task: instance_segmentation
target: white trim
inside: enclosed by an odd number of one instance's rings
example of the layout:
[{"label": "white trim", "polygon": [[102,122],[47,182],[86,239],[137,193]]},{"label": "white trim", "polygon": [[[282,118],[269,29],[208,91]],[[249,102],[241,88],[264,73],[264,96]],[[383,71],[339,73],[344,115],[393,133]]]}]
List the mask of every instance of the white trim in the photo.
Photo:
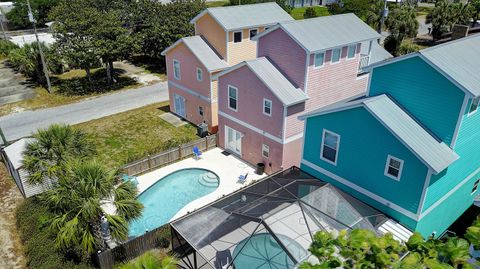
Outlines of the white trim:
[{"label": "white trim", "polygon": [[387,207],[392,209],[413,220],[418,221],[419,219],[417,214],[411,212],[396,204],[361,187],[337,175],[314,164],[304,159],[302,159],[301,163],[331,178],[348,187],[353,189],[358,192],[380,203]]},{"label": "white trim", "polygon": [[[337,165],[339,153],[339,149],[341,137],[340,135],[327,129],[323,129],[322,134],[322,138],[320,154],[320,159],[335,166]],[[335,150],[335,160],[334,162],[330,160],[323,157],[323,153],[325,144],[325,134],[328,133],[330,134],[338,137]]]},{"label": "white trim", "polygon": [[[369,75],[369,73],[363,73],[362,75],[358,76],[357,76],[356,80],[359,81],[357,80],[362,80],[368,77]],[[365,90],[366,92],[366,89]]]},{"label": "white trim", "polygon": [[[353,60],[357,58],[357,44],[349,44],[348,46],[347,44],[347,49],[346,60],[348,61]],[[354,50],[354,55],[353,57],[349,57],[350,47],[353,47],[351,46],[355,47]]]},{"label": "white trim", "polygon": [[257,32],[257,34],[255,36],[259,34],[260,32],[258,27],[256,28],[252,28],[248,29],[249,39],[251,41],[257,42],[253,40],[252,41],[251,32],[252,30],[256,30]]},{"label": "white trim", "polygon": [[[314,60],[314,61],[313,65],[314,69],[319,69],[325,66],[325,62],[326,52],[324,51],[322,52],[318,52],[313,54]],[[320,54],[323,54],[323,60],[321,65],[317,66],[316,65],[316,56]]]},{"label": "white trim", "polygon": [[[229,125],[225,125],[224,131],[225,131],[224,141],[225,149],[239,156],[242,156],[242,139],[244,135],[243,133],[233,128],[228,126]],[[240,133],[240,148],[238,152],[235,150],[229,149],[228,146],[228,129],[231,129],[232,131]]]},{"label": "white trim", "polygon": [[242,125],[242,126],[260,134],[280,144],[284,144],[281,138],[280,138],[253,126],[234,117],[224,112],[220,111],[218,111],[218,115],[223,117],[236,123],[237,124]]},{"label": "white trim", "polygon": [[469,98],[465,93],[464,101],[461,108],[457,121],[456,127],[454,131],[454,132],[450,146],[453,150],[455,146],[458,136],[463,120],[464,113],[468,103]]},{"label": "white trim", "polygon": [[[233,44],[242,43],[243,41],[243,29],[239,31],[232,31],[233,35],[232,33],[233,39]],[[235,42],[235,35],[236,33],[240,33],[241,34],[241,38],[239,42]]]},{"label": "white trim", "polygon": [[373,69],[371,70],[368,72],[367,72],[369,75],[369,80],[367,84],[366,92],[366,96],[370,96],[370,92],[371,84],[373,76],[374,69],[373,71]]},{"label": "white trim", "polygon": [[[230,85],[227,85],[227,107],[231,110],[238,112],[238,104],[239,106],[238,97],[238,88],[234,86]],[[230,88],[235,89],[235,93],[236,108],[232,108],[230,105]]]},{"label": "white trim", "polygon": [[[342,48],[335,48],[331,49],[331,52],[330,65],[332,65],[340,63],[342,58]],[[339,57],[338,61],[333,62],[334,57],[333,59],[334,52],[335,50],[339,50]]]},{"label": "white trim", "polygon": [[294,141],[302,138],[304,134],[303,132],[301,133],[299,133],[295,135],[289,137],[283,140],[284,141],[283,144],[287,144]]},{"label": "white trim", "polygon": [[[273,102],[269,99],[263,98],[262,109],[263,114],[270,117],[272,116],[273,104]],[[265,107],[266,109],[265,103],[268,102],[270,103],[270,112],[269,114],[265,112]]]},{"label": "white trim", "polygon": [[283,106],[283,118],[282,135],[282,140],[285,141],[286,137],[286,132],[287,132],[286,128],[287,124],[287,118],[288,110],[287,106]]},{"label": "white trim", "polygon": [[457,190],[470,180],[471,178],[480,172],[480,168],[478,168],[468,176],[462,181],[458,184],[440,199],[438,200],[427,209],[420,215],[420,219],[427,215],[429,213],[439,205],[450,196]]},{"label": "white trim", "polygon": [[[173,75],[176,80],[181,80],[181,62],[178,60],[174,58],[172,62],[173,64]],[[176,75],[175,68],[175,64],[178,63],[178,74],[177,74]],[[178,75],[178,77],[176,76]]]},{"label": "white trim", "polygon": [[[384,171],[384,175],[396,181],[400,181],[403,169],[404,162],[403,160],[398,158],[391,155],[388,155],[387,158]],[[388,173],[388,171],[390,167],[390,161],[393,160],[400,162],[400,167],[398,168],[399,172],[397,177],[394,176]]]},{"label": "white trim", "polygon": [[474,183],[472,187],[472,190],[470,194],[473,195],[477,192],[479,184],[480,184],[480,179],[476,179],[478,180],[474,181]]},{"label": "white trim", "polygon": [[422,213],[425,200],[428,190],[428,188],[430,184],[432,174],[432,169],[428,169],[425,181],[423,188],[421,197],[418,208],[417,213],[417,215],[420,215]]},{"label": "white trim", "polygon": [[467,117],[468,117],[476,113],[479,109],[480,103],[479,103],[477,103],[477,106],[475,110],[474,111],[470,111],[471,108],[475,99],[479,99],[479,102],[480,102],[480,96],[478,97],[474,97],[470,99],[472,100],[468,109],[468,112]]},{"label": "white trim", "polygon": [[[203,80],[203,76],[204,78],[203,74],[203,70],[201,68],[197,67],[196,70],[196,78],[198,82],[202,82]],[[200,76],[201,76],[199,80],[199,70],[200,72]]]},{"label": "white trim", "polygon": [[309,71],[309,67],[311,54],[307,52],[306,53],[306,62],[305,69],[304,86],[304,91],[307,96],[308,96],[308,81],[309,75],[308,77]]},{"label": "white trim", "polygon": [[190,94],[191,95],[199,98],[205,101],[210,102],[211,102],[211,99],[208,97],[202,95],[196,92],[195,91],[169,80],[168,82],[169,86],[172,86],[185,92]]}]

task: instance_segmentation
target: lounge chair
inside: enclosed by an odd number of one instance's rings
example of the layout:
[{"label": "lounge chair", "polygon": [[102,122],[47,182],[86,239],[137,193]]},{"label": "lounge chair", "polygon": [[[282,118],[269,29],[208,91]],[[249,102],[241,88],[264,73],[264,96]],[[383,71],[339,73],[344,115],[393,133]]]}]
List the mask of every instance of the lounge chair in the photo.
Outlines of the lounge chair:
[{"label": "lounge chair", "polygon": [[130,176],[126,174],[122,174],[122,176],[121,176],[123,181],[126,182],[130,181],[136,186],[138,185],[138,181],[136,176]]},{"label": "lounge chair", "polygon": [[233,259],[231,254],[230,250],[226,249],[228,250],[218,251],[216,253],[216,259],[214,263],[215,265],[215,269],[225,269],[229,268],[229,266]]},{"label": "lounge chair", "polygon": [[247,171],[247,173],[240,175],[238,179],[238,182],[243,184],[243,182],[244,184],[247,178],[249,173]]},{"label": "lounge chair", "polygon": [[197,161],[198,160],[202,154],[202,153],[197,146],[194,146],[192,152],[193,150],[194,157]]}]

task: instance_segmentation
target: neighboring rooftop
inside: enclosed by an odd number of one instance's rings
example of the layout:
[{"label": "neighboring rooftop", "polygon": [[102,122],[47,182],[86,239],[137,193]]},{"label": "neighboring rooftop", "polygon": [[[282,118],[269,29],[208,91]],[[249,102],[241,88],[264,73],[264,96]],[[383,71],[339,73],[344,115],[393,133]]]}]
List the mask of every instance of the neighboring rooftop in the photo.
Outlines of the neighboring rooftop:
[{"label": "neighboring rooftop", "polygon": [[310,53],[328,49],[348,44],[352,44],[380,38],[380,35],[356,16],[352,13],[320,17],[309,19],[285,22],[281,22],[276,26],[261,34],[257,35],[254,39],[257,39],[278,28],[282,28],[306,50]]},{"label": "neighboring rooftop", "polygon": [[[376,42],[373,42],[372,45],[371,53],[370,57],[369,64],[373,64],[389,59],[394,57],[380,45]],[[361,47],[361,54],[368,54],[368,42],[364,42]]]},{"label": "neighboring rooftop", "polygon": [[289,80],[274,66],[272,64],[266,57],[261,57],[256,59],[242,62],[220,73],[213,78],[216,79],[225,74],[244,66],[246,66],[262,81],[283,104],[288,106],[299,103],[308,99],[307,95],[300,89],[293,86]]},{"label": "neighboring rooftop", "polygon": [[228,31],[259,26],[270,25],[285,21],[291,21],[294,19],[278,5],[274,2],[269,2],[269,3],[229,6],[208,8],[191,20],[191,23],[195,23],[200,18],[208,12],[224,29]]},{"label": "neighboring rooftop", "polygon": [[4,151],[10,161],[11,162],[14,169],[18,169],[22,167],[23,165],[23,152],[26,148],[26,145],[35,140],[32,138],[23,138],[15,142],[4,148]]},{"label": "neighboring rooftop", "polygon": [[166,53],[181,43],[184,43],[185,45],[197,58],[208,70],[209,72],[216,71],[223,69],[228,67],[228,64],[223,60],[218,55],[201,36],[192,36],[190,37],[185,37],[180,39],[161,53],[162,55],[166,55]]},{"label": "neighboring rooftop", "polygon": [[437,174],[442,171],[460,157],[449,147],[445,143],[437,141],[430,133],[421,126],[393,101],[387,96],[382,94],[378,96],[363,98],[345,103],[341,103],[329,106],[323,108],[304,115],[300,117],[301,119],[335,112],[362,106],[374,116],[379,121],[398,139],[423,162]]}]

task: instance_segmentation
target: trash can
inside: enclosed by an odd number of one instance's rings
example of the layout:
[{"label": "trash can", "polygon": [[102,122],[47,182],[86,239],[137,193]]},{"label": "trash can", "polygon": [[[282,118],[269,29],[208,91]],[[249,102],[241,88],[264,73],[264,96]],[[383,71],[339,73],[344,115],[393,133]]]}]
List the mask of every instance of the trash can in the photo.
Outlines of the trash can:
[{"label": "trash can", "polygon": [[265,164],[263,163],[257,163],[256,172],[256,174],[261,175],[264,173],[265,169]]},{"label": "trash can", "polygon": [[197,127],[197,135],[202,138],[206,137],[208,134],[208,125],[205,123],[200,123]]}]

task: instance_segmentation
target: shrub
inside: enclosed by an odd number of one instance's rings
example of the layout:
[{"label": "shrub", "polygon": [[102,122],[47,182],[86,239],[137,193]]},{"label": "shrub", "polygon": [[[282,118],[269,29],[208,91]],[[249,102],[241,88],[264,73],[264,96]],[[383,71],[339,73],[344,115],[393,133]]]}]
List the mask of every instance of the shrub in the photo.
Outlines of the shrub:
[{"label": "shrub", "polygon": [[344,12],[342,6],[338,3],[335,2],[328,5],[327,4],[327,8],[330,14],[334,15],[336,14],[340,14]]},{"label": "shrub", "polygon": [[171,232],[170,226],[171,225],[167,224],[159,228],[159,229],[157,232],[158,243],[157,247],[162,248],[169,248],[170,244]]},{"label": "shrub", "polygon": [[398,55],[402,55],[414,52],[416,52],[422,49],[422,47],[416,44],[409,42],[403,42],[398,49]]},{"label": "shrub", "polygon": [[56,269],[60,268],[81,269],[91,269],[93,268],[87,258],[82,259],[74,255],[69,255],[70,260],[67,259],[65,254],[54,251],[54,235],[47,227],[52,216],[44,206],[40,204],[38,200],[34,198],[28,198],[18,208],[16,213],[17,225],[24,248],[25,255],[27,259],[27,265],[29,268],[42,269]]},{"label": "shrub", "polygon": [[18,48],[18,46],[12,42],[7,40],[0,39],[0,58],[7,57],[10,51]]},{"label": "shrub", "polygon": [[313,7],[307,7],[304,13],[304,17],[305,19],[317,17],[318,16]]}]

